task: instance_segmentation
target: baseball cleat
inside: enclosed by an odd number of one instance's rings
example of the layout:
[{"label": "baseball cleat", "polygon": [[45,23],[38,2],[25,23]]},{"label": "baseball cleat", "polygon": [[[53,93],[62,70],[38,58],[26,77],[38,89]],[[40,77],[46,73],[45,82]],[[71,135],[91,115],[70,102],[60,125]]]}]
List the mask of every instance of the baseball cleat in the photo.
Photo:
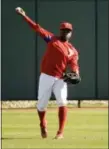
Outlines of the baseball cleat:
[{"label": "baseball cleat", "polygon": [[57,134],[54,139],[63,139],[64,138],[62,133],[58,134]]},{"label": "baseball cleat", "polygon": [[42,138],[47,138],[47,129],[43,127],[40,127],[41,131],[41,134]]}]

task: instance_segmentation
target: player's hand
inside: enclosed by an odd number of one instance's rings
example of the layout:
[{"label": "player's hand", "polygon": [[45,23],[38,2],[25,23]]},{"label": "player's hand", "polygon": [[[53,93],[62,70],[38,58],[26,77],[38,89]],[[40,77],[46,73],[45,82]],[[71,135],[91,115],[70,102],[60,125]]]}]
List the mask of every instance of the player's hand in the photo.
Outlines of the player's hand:
[{"label": "player's hand", "polygon": [[16,7],[18,8],[15,8],[16,12],[21,15],[24,16],[26,15],[25,11],[20,7]]}]

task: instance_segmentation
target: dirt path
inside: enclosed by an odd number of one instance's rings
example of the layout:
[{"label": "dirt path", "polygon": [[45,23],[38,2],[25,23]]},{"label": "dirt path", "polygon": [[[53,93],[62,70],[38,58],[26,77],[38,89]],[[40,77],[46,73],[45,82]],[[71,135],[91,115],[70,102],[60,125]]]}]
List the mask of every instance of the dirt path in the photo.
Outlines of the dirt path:
[{"label": "dirt path", "polygon": [[[109,110],[109,107],[84,107],[80,108],[74,107],[68,107],[69,110],[86,110],[90,109],[91,111],[91,109],[98,110]],[[35,108],[2,108],[1,111],[6,110],[4,111],[9,110],[21,110],[22,112],[22,110],[26,111],[24,110],[32,111],[37,109]],[[50,107],[46,110],[50,111],[54,111],[58,109],[57,107]]]}]

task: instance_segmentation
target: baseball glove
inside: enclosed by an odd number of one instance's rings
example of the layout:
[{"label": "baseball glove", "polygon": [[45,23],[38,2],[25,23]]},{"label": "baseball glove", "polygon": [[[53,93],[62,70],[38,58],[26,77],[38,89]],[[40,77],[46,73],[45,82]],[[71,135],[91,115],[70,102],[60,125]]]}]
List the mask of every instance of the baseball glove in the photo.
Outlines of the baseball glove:
[{"label": "baseball glove", "polygon": [[65,82],[69,84],[78,84],[81,80],[80,76],[77,74],[73,72],[68,72],[63,74],[63,78],[64,82]]}]

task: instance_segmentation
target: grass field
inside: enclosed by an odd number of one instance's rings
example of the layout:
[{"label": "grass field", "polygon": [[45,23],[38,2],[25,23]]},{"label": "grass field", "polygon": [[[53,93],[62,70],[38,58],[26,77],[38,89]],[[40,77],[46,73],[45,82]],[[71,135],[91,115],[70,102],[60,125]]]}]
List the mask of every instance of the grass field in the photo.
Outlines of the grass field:
[{"label": "grass field", "polygon": [[97,109],[81,109],[74,108],[70,109],[69,110],[67,122],[67,123],[64,135],[64,139],[60,140],[54,140],[53,138],[55,135],[58,127],[57,110],[54,109],[48,110],[47,116],[48,122],[48,129],[49,135],[47,139],[43,139],[40,137],[39,124],[37,113],[35,109],[29,110],[3,110],[2,113],[2,148],[5,149],[5,148],[10,149],[8,148],[14,149],[21,148],[25,149],[30,148],[28,149],[37,148],[51,148],[49,149],[56,148],[73,148],[77,149],[80,148],[82,149],[87,148],[85,149],[94,148],[101,148],[103,149],[108,148],[108,110],[107,108]]}]

